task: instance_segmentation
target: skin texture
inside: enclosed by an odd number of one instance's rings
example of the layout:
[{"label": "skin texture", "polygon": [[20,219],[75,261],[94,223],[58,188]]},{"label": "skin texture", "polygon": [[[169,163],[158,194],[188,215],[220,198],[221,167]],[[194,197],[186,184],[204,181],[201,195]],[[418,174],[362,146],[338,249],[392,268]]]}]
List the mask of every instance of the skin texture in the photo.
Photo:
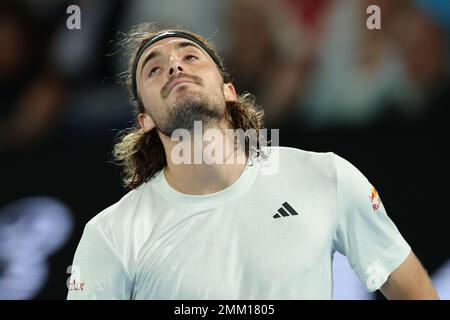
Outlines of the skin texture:
[{"label": "skin texture", "polygon": [[[191,41],[181,38],[166,38],[149,47],[142,55],[137,67],[137,90],[148,113],[139,115],[139,121],[146,132],[152,130],[156,124],[163,124],[174,108],[178,112],[183,110],[176,107],[191,99],[196,100],[203,99],[210,103],[221,104],[222,114],[225,108],[225,101],[231,101],[236,99],[236,91],[231,83],[225,84],[217,67],[209,55]],[[178,85],[169,92],[171,81],[181,77],[189,81]],[[148,61],[143,65],[147,58],[156,52],[160,53],[156,57]],[[190,43],[194,45],[179,48],[180,43]]]},{"label": "skin texture", "polygon": [[387,299],[400,300],[437,300],[439,297],[427,273],[413,252],[411,253],[403,263],[393,272],[391,274],[385,284],[381,287],[381,291]]}]

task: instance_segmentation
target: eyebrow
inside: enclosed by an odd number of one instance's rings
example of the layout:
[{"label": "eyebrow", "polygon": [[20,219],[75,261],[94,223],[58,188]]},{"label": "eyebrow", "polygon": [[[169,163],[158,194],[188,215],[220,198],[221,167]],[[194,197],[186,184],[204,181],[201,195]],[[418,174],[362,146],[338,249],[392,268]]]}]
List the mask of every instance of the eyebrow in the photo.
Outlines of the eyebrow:
[{"label": "eyebrow", "polygon": [[[141,74],[147,62],[161,55],[160,51],[156,50],[147,55],[143,62],[141,69]],[[201,50],[201,48],[192,42],[185,41],[183,42],[177,43],[175,47],[177,49],[179,49],[191,46]]]}]

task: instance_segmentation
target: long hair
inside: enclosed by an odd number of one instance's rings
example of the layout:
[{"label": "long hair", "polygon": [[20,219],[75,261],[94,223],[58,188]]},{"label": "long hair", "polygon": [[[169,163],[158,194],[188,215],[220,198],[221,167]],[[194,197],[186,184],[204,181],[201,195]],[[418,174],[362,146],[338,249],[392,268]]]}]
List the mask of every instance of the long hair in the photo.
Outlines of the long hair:
[{"label": "long hair", "polygon": [[[113,153],[114,161],[123,167],[122,172],[123,185],[127,189],[133,189],[148,181],[167,165],[167,161],[163,144],[155,129],[146,134],[136,121],[133,127],[123,130],[120,134],[114,147]],[[203,37],[179,27],[173,28],[156,23],[142,23],[132,28],[128,34],[124,34],[122,39],[118,44],[127,51],[129,58],[127,70],[119,76],[122,83],[126,86],[135,116],[141,113],[145,113],[145,108],[140,98],[133,95],[132,88],[133,66],[139,49],[147,40],[160,33],[171,30],[189,33],[201,41],[220,58],[215,47]],[[258,142],[260,137],[259,132],[263,127],[264,112],[261,107],[256,104],[255,99],[250,93],[239,95],[236,102],[226,102],[226,113],[229,121],[234,129],[241,129],[245,131],[253,128],[256,132]],[[245,152],[247,157],[254,155],[258,156],[262,154],[261,149],[251,150],[248,144],[248,137],[245,137]],[[221,72],[225,84],[232,80],[226,71]]]}]

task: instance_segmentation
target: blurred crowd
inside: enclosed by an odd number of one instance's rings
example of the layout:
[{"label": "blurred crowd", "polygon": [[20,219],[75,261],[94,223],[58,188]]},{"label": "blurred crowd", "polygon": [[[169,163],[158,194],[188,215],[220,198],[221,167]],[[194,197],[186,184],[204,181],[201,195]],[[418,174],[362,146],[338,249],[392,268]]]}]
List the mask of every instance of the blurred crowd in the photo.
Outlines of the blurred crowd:
[{"label": "blurred crowd", "polygon": [[[346,157],[354,163],[383,190],[393,217],[431,271],[438,268],[450,255],[448,248],[437,253],[429,246],[442,240],[449,220],[443,215],[448,161],[445,155],[450,103],[450,3],[446,0],[167,0],[81,0],[77,1],[27,0],[1,0],[0,7],[0,159],[3,182],[0,200],[0,231],[18,222],[10,213],[12,204],[19,203],[24,212],[41,210],[36,201],[20,202],[27,197],[43,196],[41,205],[57,206],[65,224],[66,240],[60,244],[60,253],[50,257],[49,264],[54,270],[43,275],[43,285],[18,297],[65,298],[65,266],[69,265],[85,223],[98,212],[119,199],[124,192],[120,186],[119,171],[110,161],[110,153],[116,134],[134,121],[125,89],[117,83],[117,74],[124,70],[127,62],[114,45],[119,31],[126,32],[137,23],[151,21],[180,24],[209,38],[218,47],[239,93],[251,92],[265,111],[267,127],[280,129],[280,144],[318,151],[333,151]],[[68,30],[66,8],[74,3],[81,8],[81,30]],[[366,7],[374,4],[381,8],[381,30],[368,30]],[[11,259],[4,250],[0,255],[0,289],[3,283]],[[0,249],[6,240],[4,232],[0,237]]]}]

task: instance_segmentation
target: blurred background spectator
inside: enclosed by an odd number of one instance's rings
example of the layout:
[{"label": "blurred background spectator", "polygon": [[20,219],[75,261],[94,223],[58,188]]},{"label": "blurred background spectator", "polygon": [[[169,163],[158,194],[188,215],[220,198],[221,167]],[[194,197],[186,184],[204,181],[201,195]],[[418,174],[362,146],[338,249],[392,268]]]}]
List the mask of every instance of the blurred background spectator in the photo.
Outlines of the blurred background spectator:
[{"label": "blurred background spectator", "polygon": [[[445,0],[229,0],[108,0],[73,1],[3,0],[0,5],[0,160],[3,181],[0,198],[0,299],[65,299],[67,271],[86,222],[103,209],[117,201],[125,192],[120,185],[120,172],[111,162],[110,154],[117,132],[129,126],[133,120],[125,89],[117,84],[116,75],[124,69],[127,62],[114,45],[119,31],[126,32],[135,24],[146,21],[180,24],[207,37],[217,45],[239,92],[251,92],[265,109],[268,128],[280,128],[280,144],[315,151],[334,151],[355,164],[379,190],[389,214],[438,284],[438,291],[449,299],[450,248],[447,235],[450,222],[446,208],[449,157],[446,152],[450,101],[449,61],[450,3]],[[382,298],[365,293],[352,275],[344,258],[337,256],[335,260],[335,297],[342,299]],[[66,25],[67,7],[74,4],[81,8],[81,30],[69,30]],[[368,30],[366,7],[374,4],[381,8],[381,30]],[[47,239],[35,260],[26,259],[25,251],[39,239]],[[39,266],[34,278],[20,276],[32,265]],[[26,236],[31,229],[34,237]]]},{"label": "blurred background spectator", "polygon": [[55,69],[49,64],[47,51],[49,44],[48,34],[52,21],[47,20],[41,23],[40,18],[32,14],[30,8],[20,2],[7,2],[0,3],[0,99],[1,103],[0,138],[0,148],[4,149],[25,147],[37,142],[49,131],[53,128],[54,119],[61,115],[61,107],[65,91],[65,84]]},{"label": "blurred background spectator", "polygon": [[300,94],[305,84],[306,68],[309,51],[302,38],[302,33],[298,32],[294,17],[284,4],[280,1],[234,0],[229,2],[229,7],[226,13],[226,28],[228,36],[228,43],[224,54],[225,63],[232,77],[239,92],[251,92],[258,98],[258,102],[263,106],[266,114],[268,127],[279,127],[293,112],[295,98]]}]

